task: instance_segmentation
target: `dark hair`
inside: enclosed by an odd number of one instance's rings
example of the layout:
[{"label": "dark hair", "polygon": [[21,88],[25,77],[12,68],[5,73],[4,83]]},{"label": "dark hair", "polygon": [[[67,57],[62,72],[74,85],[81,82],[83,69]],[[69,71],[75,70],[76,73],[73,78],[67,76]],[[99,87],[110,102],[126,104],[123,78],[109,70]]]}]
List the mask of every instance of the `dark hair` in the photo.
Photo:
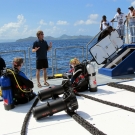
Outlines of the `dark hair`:
[{"label": "dark hair", "polygon": [[106,18],[105,14],[104,16],[103,14],[102,18]]},{"label": "dark hair", "polygon": [[117,8],[117,12],[120,11],[122,10],[119,8]]},{"label": "dark hair", "polygon": [[135,9],[133,8],[135,7],[131,6],[127,9]]}]

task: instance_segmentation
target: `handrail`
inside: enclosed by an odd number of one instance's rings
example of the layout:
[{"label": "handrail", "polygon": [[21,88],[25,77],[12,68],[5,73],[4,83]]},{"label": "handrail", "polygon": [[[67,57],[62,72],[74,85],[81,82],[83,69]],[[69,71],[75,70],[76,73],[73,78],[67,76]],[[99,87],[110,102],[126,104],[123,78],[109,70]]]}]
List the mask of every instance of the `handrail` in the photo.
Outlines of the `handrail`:
[{"label": "handrail", "polygon": [[26,51],[24,50],[13,50],[15,51],[10,51],[0,52],[0,54],[14,53],[13,52],[15,53],[18,52],[23,52],[24,54],[24,59],[25,71],[26,76],[27,74],[27,68],[26,55]]},{"label": "handrail", "polygon": [[[61,59],[62,58],[57,58],[56,56],[57,50],[63,49],[66,50],[64,49],[77,48],[82,48],[82,55],[81,55],[78,57],[84,58],[84,46],[69,46],[67,47],[63,47],[55,48],[54,50],[55,64],[55,72],[58,73],[57,60]],[[67,57],[66,55],[66,58],[74,58],[72,56],[70,57],[71,56]],[[61,69],[66,67],[64,66],[60,67],[62,68],[58,68]],[[65,57],[64,56],[64,58],[65,58]],[[67,65],[67,67],[68,67],[68,66]]]},{"label": "handrail", "polygon": [[[35,70],[36,70],[36,68],[32,68],[31,65],[31,63],[32,59],[35,59],[36,61],[36,58],[32,58],[31,57],[32,50],[31,52],[32,48],[30,46],[28,49],[28,55],[29,63],[30,77],[31,81],[32,79],[32,71]],[[52,54],[53,56],[52,50],[53,49],[49,50],[51,52],[51,56],[48,56],[48,59],[49,57],[52,61],[52,65],[48,67],[52,69],[52,76],[54,73],[53,61],[53,57]]]},{"label": "handrail", "polygon": [[92,43],[93,40],[94,42],[94,40],[97,36],[98,35],[99,35],[100,32],[101,34],[101,31],[99,31],[98,34],[97,34],[86,44],[86,59],[88,59],[88,45]]},{"label": "handrail", "polygon": [[[58,68],[57,63],[57,61],[62,59],[64,58],[69,59],[69,58],[73,58],[73,56],[67,55],[69,56],[64,55],[63,58],[59,58],[56,55],[56,51],[62,49],[67,50],[65,49],[77,48],[81,48],[82,50],[82,54],[80,56],[76,56],[79,57],[84,58],[84,50],[84,46],[66,46],[68,47],[64,47],[52,48],[51,53],[51,55],[47,58],[51,59],[52,66],[50,63],[51,67],[50,66],[48,67],[52,69],[52,75],[54,75],[55,71],[57,74],[58,70],[59,69],[61,69],[67,67],[63,65],[59,68]],[[32,63],[32,59],[36,59],[31,57],[31,53],[32,53],[30,49],[32,48],[30,46],[28,49],[28,59],[26,62],[27,57],[26,59],[26,51],[24,50],[6,51],[8,52],[0,52],[0,54],[3,54],[17,52],[23,52],[24,56],[25,73],[27,76],[27,70],[29,70],[30,78],[31,80],[32,78],[32,70],[36,69],[34,68],[32,68],[31,61]],[[130,41],[130,37],[134,37],[135,36],[130,36],[129,38],[129,28],[130,28],[129,24],[129,20],[127,20],[127,23],[125,25],[126,30],[124,31],[126,31],[126,35],[124,35],[124,38],[127,39],[128,44]],[[88,46],[94,41],[101,32],[100,30],[86,45],[86,56],[85,58],[88,59]],[[29,66],[29,68],[26,67]],[[116,22],[115,20],[114,22]],[[27,62],[28,60],[28,64]]]}]

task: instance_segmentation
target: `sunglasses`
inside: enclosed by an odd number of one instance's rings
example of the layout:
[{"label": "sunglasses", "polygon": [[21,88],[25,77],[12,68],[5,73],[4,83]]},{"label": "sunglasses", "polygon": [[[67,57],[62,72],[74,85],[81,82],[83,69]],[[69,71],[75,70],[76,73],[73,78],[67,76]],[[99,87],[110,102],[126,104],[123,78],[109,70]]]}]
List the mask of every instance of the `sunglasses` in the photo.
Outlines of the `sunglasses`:
[{"label": "sunglasses", "polygon": [[42,32],[40,35],[44,35]]}]

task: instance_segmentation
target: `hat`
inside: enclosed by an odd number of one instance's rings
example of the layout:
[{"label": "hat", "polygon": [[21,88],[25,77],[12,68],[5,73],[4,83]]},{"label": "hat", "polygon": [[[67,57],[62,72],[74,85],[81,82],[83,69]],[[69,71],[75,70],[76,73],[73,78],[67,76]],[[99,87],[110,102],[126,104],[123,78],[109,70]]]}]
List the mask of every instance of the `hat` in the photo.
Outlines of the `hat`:
[{"label": "hat", "polygon": [[131,6],[127,9],[135,9],[133,8],[135,7]]}]

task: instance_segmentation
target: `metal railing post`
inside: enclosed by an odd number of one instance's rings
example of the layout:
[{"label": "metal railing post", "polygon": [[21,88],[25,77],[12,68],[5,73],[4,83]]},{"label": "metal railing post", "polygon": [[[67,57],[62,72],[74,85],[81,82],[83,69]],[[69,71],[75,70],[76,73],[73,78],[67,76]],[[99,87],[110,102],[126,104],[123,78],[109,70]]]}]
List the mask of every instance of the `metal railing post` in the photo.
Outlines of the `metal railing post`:
[{"label": "metal railing post", "polygon": [[26,51],[24,49],[23,53],[24,51],[24,55],[25,65],[25,73],[27,76],[27,68],[26,55]]},{"label": "metal railing post", "polygon": [[28,50],[28,54],[29,64],[29,68],[30,78],[32,81],[32,72],[31,63],[30,50],[31,48],[29,46]]}]

